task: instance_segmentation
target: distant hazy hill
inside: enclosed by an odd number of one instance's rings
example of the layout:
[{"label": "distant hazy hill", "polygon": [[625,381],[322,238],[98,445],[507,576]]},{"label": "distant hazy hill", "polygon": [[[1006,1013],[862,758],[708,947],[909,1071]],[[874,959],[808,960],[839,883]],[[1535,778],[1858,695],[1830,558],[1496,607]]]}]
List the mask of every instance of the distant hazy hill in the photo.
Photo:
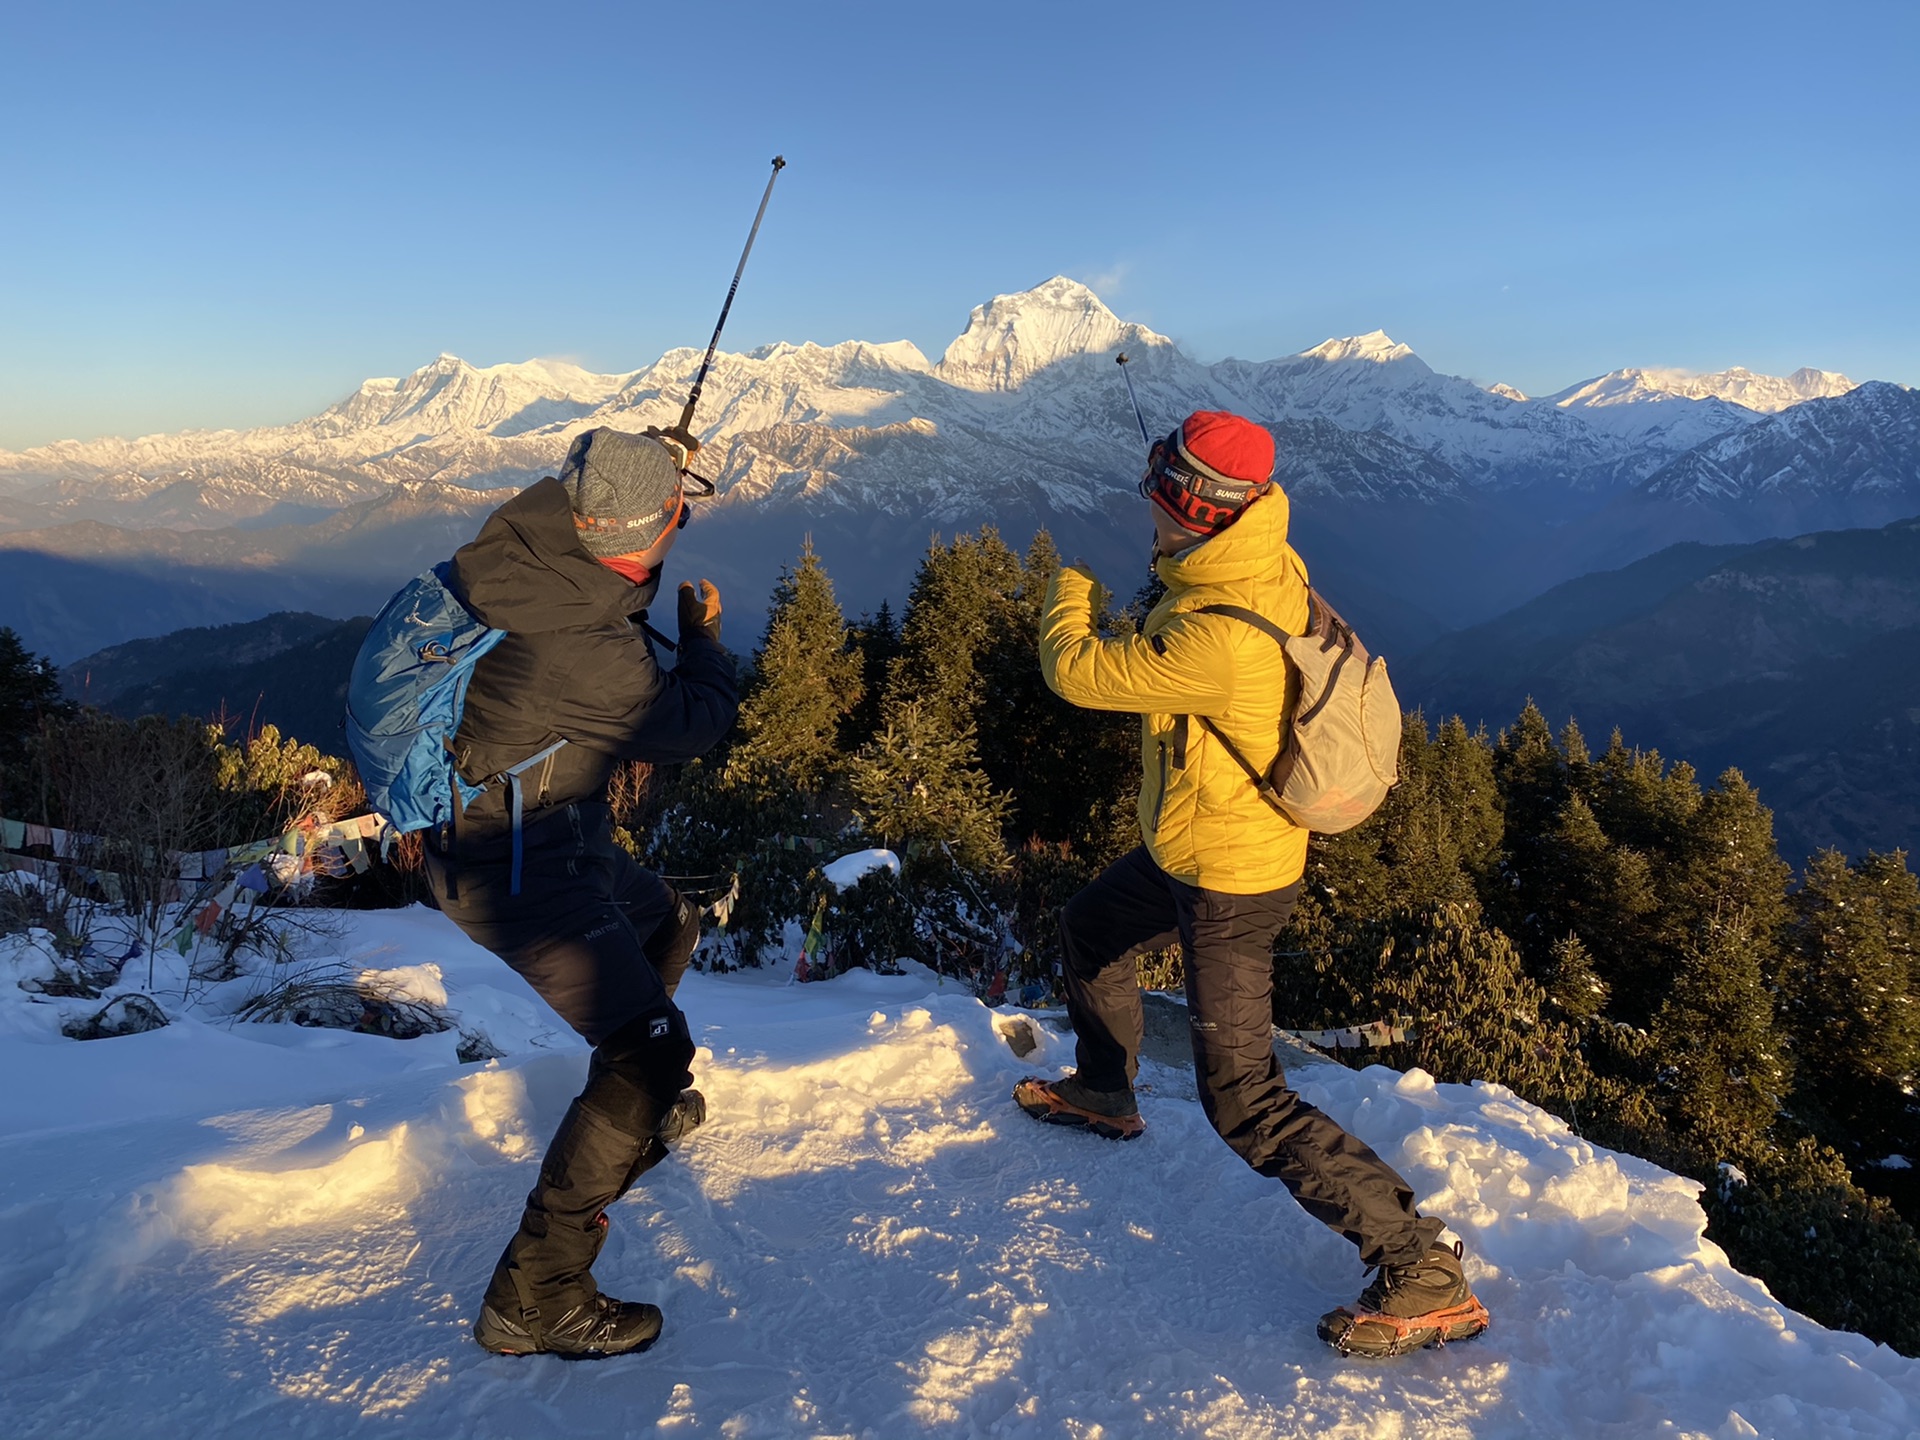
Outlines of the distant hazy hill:
[{"label": "distant hazy hill", "polygon": [[[333,754],[344,754],[340,728],[348,672],[371,617],[342,622],[309,615],[285,614],[242,625],[185,631],[153,640],[132,642],[79,662],[63,673],[73,694],[72,676],[95,664],[93,702],[122,715],[162,714],[229,719],[241,735],[269,725]],[[105,673],[143,672],[104,702],[98,692],[103,659],[132,651],[124,662],[106,664]],[[227,659],[236,646],[254,657]]]},{"label": "distant hazy hill", "polygon": [[341,628],[340,619],[298,611],[282,611],[255,620],[233,624],[182,629],[154,638],[131,641],[99,650],[61,669],[62,687],[71,698],[106,707],[121,694],[188,670],[248,666],[309,643],[321,634]]},{"label": "distant hazy hill", "polygon": [[1805,659],[1777,676],[1732,683],[1687,697],[1660,715],[1628,718],[1629,733],[1661,731],[1667,751],[1690,759],[1711,775],[1728,765],[1740,767],[1776,811],[1784,855],[1793,860],[1829,845],[1857,854],[1867,849],[1920,851],[1920,626],[1882,635],[1846,654]]},{"label": "distant hazy hill", "polygon": [[1877,530],[1834,531],[1744,546],[1677,545],[1625,568],[1568,582],[1494,621],[1446,636],[1396,669],[1396,684],[1404,703],[1502,726],[1532,697],[1556,724],[1571,715],[1598,745],[1618,725],[1630,743],[1691,761],[1709,777],[1730,764],[1741,769],[1776,810],[1784,852],[1794,860],[1827,843],[1852,851],[1920,845],[1920,520],[1904,520]]}]

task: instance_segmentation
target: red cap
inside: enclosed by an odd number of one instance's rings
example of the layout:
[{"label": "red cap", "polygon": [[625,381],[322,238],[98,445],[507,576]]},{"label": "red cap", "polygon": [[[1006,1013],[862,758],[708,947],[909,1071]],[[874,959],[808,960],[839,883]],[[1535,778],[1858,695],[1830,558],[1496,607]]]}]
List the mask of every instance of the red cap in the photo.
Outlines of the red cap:
[{"label": "red cap", "polygon": [[1243,417],[1222,411],[1200,411],[1188,417],[1181,427],[1152,449],[1140,493],[1150,497],[1184,529],[1207,537],[1232,524],[1246,505],[1271,489],[1276,450],[1271,432]]},{"label": "red cap", "polygon": [[1259,485],[1271,479],[1275,466],[1275,442],[1269,430],[1243,417],[1225,411],[1198,411],[1189,416],[1180,427],[1179,444],[1186,454],[1220,476]]}]

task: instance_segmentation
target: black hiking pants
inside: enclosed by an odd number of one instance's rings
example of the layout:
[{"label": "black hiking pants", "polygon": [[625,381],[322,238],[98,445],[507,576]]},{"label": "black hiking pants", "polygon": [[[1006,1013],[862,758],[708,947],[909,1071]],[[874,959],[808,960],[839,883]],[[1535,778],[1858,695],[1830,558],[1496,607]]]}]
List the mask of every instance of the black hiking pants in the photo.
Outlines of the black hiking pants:
[{"label": "black hiking pants", "polygon": [[1067,903],[1061,917],[1068,1010],[1076,1032],[1078,1074],[1091,1089],[1116,1090],[1132,1086],[1143,1032],[1143,1013],[1134,961],[1141,952],[1179,944],[1183,954],[1195,1069],[1205,1114],[1221,1137],[1254,1171],[1281,1180],[1306,1212],[1355,1243],[1366,1266],[1414,1263],[1444,1229],[1440,1220],[1419,1216],[1408,1184],[1372,1150],[1287,1087],[1272,1046],[1272,942],[1297,903],[1299,884],[1263,894],[1237,895],[1199,889],[1166,875],[1142,846],[1117,860]]},{"label": "black hiking pants", "polygon": [[688,1068],[694,1052],[686,1020],[672,999],[698,941],[698,911],[613,842],[603,806],[567,806],[528,825],[521,894],[509,894],[508,855],[497,848],[428,843],[428,872],[441,907],[467,935],[511,965],[593,1048],[586,1087],[570,1106],[547,1151],[517,1231],[501,1256],[485,1299],[498,1310],[519,1312],[533,1330],[598,1293],[590,1271],[606,1234],[605,1210],[668,1152],[656,1134],[662,1119],[692,1078]]}]

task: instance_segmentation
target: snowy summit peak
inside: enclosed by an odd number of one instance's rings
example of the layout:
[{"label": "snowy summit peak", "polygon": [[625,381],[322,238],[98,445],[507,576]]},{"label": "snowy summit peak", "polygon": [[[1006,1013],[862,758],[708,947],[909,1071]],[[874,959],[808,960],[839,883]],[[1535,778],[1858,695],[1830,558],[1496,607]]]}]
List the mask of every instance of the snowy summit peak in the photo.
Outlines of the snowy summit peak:
[{"label": "snowy summit peak", "polygon": [[1618,370],[1575,385],[1547,398],[1561,408],[1587,409],[1673,399],[1726,401],[1760,413],[1776,413],[1806,400],[1839,396],[1856,388],[1856,383],[1842,374],[1803,367],[1787,377],[1758,374],[1740,365],[1725,370],[1703,374],[1672,368],[1637,367]]},{"label": "snowy summit peak", "polygon": [[1377,329],[1366,334],[1340,339],[1330,339],[1302,353],[1303,357],[1330,363],[1346,361],[1361,361],[1384,364],[1406,359],[1417,359],[1410,347],[1396,342],[1382,330]]},{"label": "snowy summit peak", "polygon": [[1059,360],[1082,354],[1099,354],[1127,346],[1172,343],[1142,326],[1121,321],[1086,285],[1064,276],[1057,276],[1028,291],[1002,295],[972,310],[967,330],[949,345],[936,369],[943,381],[976,390],[1013,390],[1034,373]]}]

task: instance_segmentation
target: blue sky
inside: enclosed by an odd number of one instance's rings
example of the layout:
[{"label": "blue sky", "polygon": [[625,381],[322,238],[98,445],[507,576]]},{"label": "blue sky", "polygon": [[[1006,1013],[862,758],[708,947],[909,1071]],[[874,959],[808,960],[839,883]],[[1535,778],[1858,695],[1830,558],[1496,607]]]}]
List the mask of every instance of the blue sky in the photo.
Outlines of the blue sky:
[{"label": "blue sky", "polygon": [[1330,337],[1383,328],[1442,370],[1544,393],[1623,364],[1786,371],[1803,364],[1919,384],[1920,4],[1148,4],[1029,0],[1019,4],[419,3],[297,5],[15,0],[0,20],[0,448],[73,437],[285,422],[320,410],[370,375],[402,374],[449,350],[479,365],[551,355],[618,372],[707,339],[774,152],[789,158],[723,343],[911,339],[936,358],[978,302],[1064,272],[1205,359],[1283,355]]}]

